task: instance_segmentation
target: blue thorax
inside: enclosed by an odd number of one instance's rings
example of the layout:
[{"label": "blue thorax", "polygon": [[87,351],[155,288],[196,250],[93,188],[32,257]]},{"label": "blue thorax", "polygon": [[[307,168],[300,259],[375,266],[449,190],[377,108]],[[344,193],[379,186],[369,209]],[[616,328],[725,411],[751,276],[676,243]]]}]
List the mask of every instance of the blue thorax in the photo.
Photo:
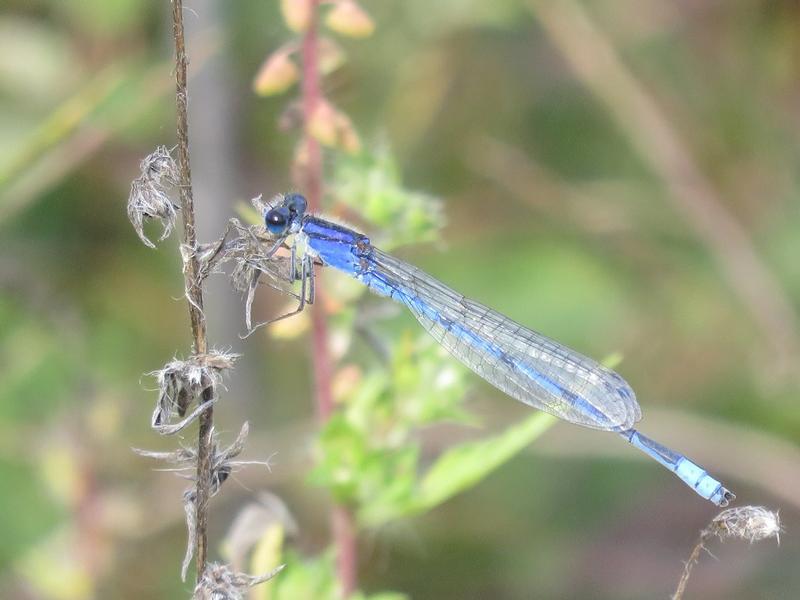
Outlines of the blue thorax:
[{"label": "blue thorax", "polygon": [[346,227],[312,216],[305,216],[303,222],[301,230],[306,237],[308,247],[312,254],[320,259],[325,265],[330,266],[351,275],[359,274],[360,268],[360,259],[368,253],[371,247],[369,238]]}]

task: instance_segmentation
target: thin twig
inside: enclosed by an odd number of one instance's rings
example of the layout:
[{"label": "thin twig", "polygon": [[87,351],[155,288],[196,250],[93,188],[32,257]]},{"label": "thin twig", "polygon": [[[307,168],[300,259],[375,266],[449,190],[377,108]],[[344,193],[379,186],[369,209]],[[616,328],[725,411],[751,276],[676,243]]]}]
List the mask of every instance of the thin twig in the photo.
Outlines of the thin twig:
[{"label": "thin twig", "polygon": [[[322,100],[320,85],[318,19],[319,0],[310,0],[312,16],[302,41],[302,100],[304,123],[304,146],[306,162],[302,170],[304,189],[312,212],[320,212],[323,186],[322,159],[322,150],[319,142],[312,134],[309,126],[313,115]],[[333,411],[332,386],[332,367],[328,344],[327,322],[324,312],[324,291],[319,283],[316,288],[317,301],[312,308],[312,356],[315,379],[315,392],[318,415],[323,422],[329,418]],[[343,597],[350,597],[356,586],[357,555],[354,518],[346,507],[337,505],[333,507],[332,522],[332,533],[337,553],[337,575]]]},{"label": "thin twig", "polygon": [[707,549],[708,542],[715,537],[722,541],[729,539],[741,539],[751,543],[774,537],[779,542],[781,527],[778,513],[759,506],[745,506],[725,510],[718,514],[701,533],[685,565],[680,580],[671,600],[682,600],[694,567],[699,560],[702,551]]},{"label": "thin twig", "polygon": [[746,230],[728,210],[716,189],[694,161],[687,146],[653,97],[620,59],[612,43],[594,23],[579,3],[572,0],[557,2],[530,0],[529,6],[553,42],[588,89],[603,102],[617,125],[653,172],[659,176],[669,191],[668,197],[696,234],[708,247],[731,285],[772,347],[773,354],[782,364],[783,369],[792,369],[800,353],[800,341],[797,334],[797,315],[783,288],[759,257]]},{"label": "thin twig", "polygon": [[[177,148],[181,206],[183,219],[183,247],[196,249],[197,243],[189,157],[188,120],[187,59],[186,55],[183,20],[183,0],[173,0],[173,33],[175,44],[177,135]],[[213,409],[211,405],[201,414],[199,420],[196,501],[196,559],[197,581],[202,580],[207,560],[207,529],[208,523],[207,506],[210,495],[213,418]],[[208,350],[201,283],[198,277],[199,263],[196,254],[192,252],[186,259],[184,266],[185,285],[193,340],[193,351],[195,355],[205,355]],[[203,403],[214,400],[214,386],[209,386],[203,393]]]}]

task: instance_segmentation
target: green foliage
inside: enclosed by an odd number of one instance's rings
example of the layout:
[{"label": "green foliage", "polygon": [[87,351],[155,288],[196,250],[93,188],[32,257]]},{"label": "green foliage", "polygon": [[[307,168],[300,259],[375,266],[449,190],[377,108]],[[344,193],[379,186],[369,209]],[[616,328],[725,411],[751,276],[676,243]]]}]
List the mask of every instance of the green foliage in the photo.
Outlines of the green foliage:
[{"label": "green foliage", "polygon": [[409,190],[403,186],[397,161],[387,143],[382,143],[372,152],[366,151],[356,155],[341,155],[337,159],[333,173],[332,191],[337,201],[350,208],[374,227],[376,241],[382,248],[389,249],[406,244],[436,241],[444,221],[441,203],[437,198],[422,192]]},{"label": "green foliage", "polygon": [[519,424],[510,427],[502,433],[484,440],[456,445],[445,451],[417,481],[412,493],[397,498],[378,498],[364,507],[359,515],[364,524],[372,526],[380,525],[394,519],[426,512],[479,483],[495,470],[513,457],[536,439],[557,420],[552,416],[536,412]]},{"label": "green foliage", "polygon": [[[390,359],[387,364],[373,365],[364,376],[360,371],[340,399],[341,408],[323,427],[317,449],[317,464],[310,477],[312,482],[329,488],[336,500],[354,508],[362,526],[378,526],[396,519],[429,511],[455,495],[475,485],[538,437],[554,420],[548,416],[537,414],[490,439],[466,443],[447,449],[424,473],[420,465],[421,443],[416,435],[420,428],[442,422],[470,423],[475,421],[462,405],[466,389],[465,370],[426,334],[416,337],[405,334],[388,340]],[[387,147],[382,145],[376,153],[343,158],[336,164],[335,189],[337,197],[359,213],[385,236],[379,242],[385,246],[436,239],[442,220],[438,201],[427,195],[408,191],[403,187],[398,167]],[[337,323],[340,328],[352,327],[355,317],[353,311],[345,310]]]},{"label": "green foliage", "polygon": [[[269,600],[294,600],[298,599],[331,600],[342,600],[335,574],[335,559],[333,553],[328,551],[314,558],[305,558],[293,551],[288,551],[285,556],[286,567],[265,589],[269,590]],[[356,592],[345,600],[405,600],[408,596],[394,592],[381,592],[376,594],[368,595],[361,592]]]},{"label": "green foliage", "polygon": [[32,477],[32,473],[38,475],[34,465],[30,463],[12,462],[0,458],[0,480],[14,483],[13,493],[7,493],[0,496],[0,524],[4,537],[4,543],[0,549],[0,569],[5,569],[15,560],[19,559],[19,548],[29,547],[44,536],[56,526],[63,512],[55,507],[53,500],[43,493],[43,487],[38,477]]},{"label": "green foliage", "polygon": [[395,345],[389,365],[375,367],[359,380],[341,401],[343,407],[325,425],[321,433],[317,454],[320,460],[311,474],[312,482],[329,487],[338,501],[359,507],[372,503],[405,502],[414,492],[420,444],[412,438],[417,428],[444,420],[465,422],[467,418],[460,406],[466,389],[463,370],[455,366],[443,350],[426,335],[413,341],[407,336]]},{"label": "green foliage", "polygon": [[9,420],[17,425],[27,422],[39,422],[48,421],[62,402],[69,396],[76,379],[75,375],[80,357],[74,352],[64,352],[64,346],[70,342],[69,335],[54,329],[27,312],[23,306],[0,298],[0,375],[4,384],[0,389],[0,421]]},{"label": "green foliage", "polygon": [[313,559],[305,559],[293,551],[287,551],[284,556],[286,567],[283,572],[268,585],[274,586],[273,600],[291,600],[301,598],[313,598],[323,600],[329,599],[333,600],[338,597],[335,575],[335,564],[333,552],[329,551]]}]

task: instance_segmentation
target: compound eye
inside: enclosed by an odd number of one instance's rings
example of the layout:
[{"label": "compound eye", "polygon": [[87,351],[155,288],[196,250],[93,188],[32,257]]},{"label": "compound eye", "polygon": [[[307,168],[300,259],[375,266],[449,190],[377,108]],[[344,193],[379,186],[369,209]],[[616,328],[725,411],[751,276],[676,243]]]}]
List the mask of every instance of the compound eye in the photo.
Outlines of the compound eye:
[{"label": "compound eye", "polygon": [[289,210],[285,207],[282,206],[268,211],[265,217],[265,224],[268,231],[274,235],[280,235],[284,233],[288,226],[290,218]]},{"label": "compound eye", "polygon": [[307,201],[301,194],[292,193],[285,196],[284,204],[289,210],[292,215],[301,215],[305,213],[307,206]]}]

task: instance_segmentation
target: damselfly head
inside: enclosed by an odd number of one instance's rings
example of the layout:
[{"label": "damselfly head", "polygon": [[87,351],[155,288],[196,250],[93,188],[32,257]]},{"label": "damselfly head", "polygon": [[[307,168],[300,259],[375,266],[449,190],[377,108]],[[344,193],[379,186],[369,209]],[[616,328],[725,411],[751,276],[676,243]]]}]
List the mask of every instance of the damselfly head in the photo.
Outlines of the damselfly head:
[{"label": "damselfly head", "polygon": [[274,235],[284,235],[287,231],[290,225],[292,218],[290,211],[286,206],[280,206],[270,210],[265,214],[265,225],[268,231]]},{"label": "damselfly head", "polygon": [[307,209],[307,201],[304,196],[296,193],[290,193],[285,196],[283,205],[289,210],[293,217],[298,216],[302,217]]},{"label": "damselfly head", "polygon": [[265,225],[268,231],[274,235],[285,235],[297,231],[292,226],[299,226],[301,220],[305,213],[307,206],[307,202],[303,195],[295,193],[289,193],[284,196],[282,201],[278,206],[267,211],[265,215]]}]

